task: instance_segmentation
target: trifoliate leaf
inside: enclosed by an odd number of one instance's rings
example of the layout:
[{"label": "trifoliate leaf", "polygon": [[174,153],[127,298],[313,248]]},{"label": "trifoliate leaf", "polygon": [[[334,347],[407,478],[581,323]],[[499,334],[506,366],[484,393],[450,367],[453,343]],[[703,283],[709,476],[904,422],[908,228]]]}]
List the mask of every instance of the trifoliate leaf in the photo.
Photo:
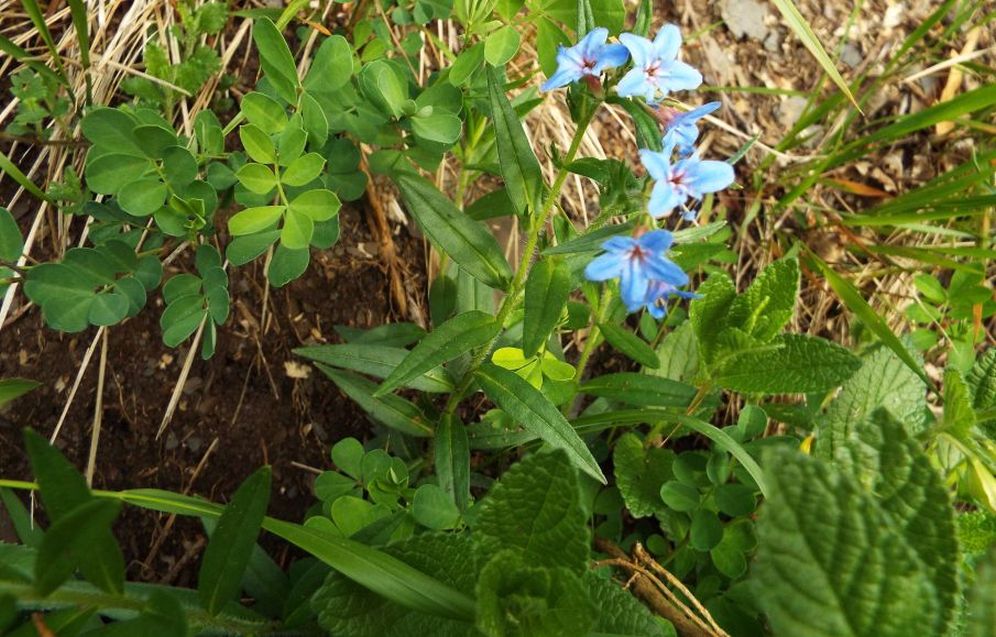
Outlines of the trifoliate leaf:
[{"label": "trifoliate leaf", "polygon": [[564,452],[556,451],[551,453],[534,453],[509,469],[480,505],[474,532],[482,546],[493,552],[505,549],[518,550],[529,564],[540,566],[562,566],[581,573],[586,568],[589,555],[588,533],[585,515],[579,504],[579,490],[577,473]]},{"label": "trifoliate leaf", "polygon": [[939,614],[937,597],[933,586],[910,545],[875,500],[844,473],[834,470],[828,463],[793,450],[775,448],[767,457],[769,495],[758,524],[759,550],[752,571],[760,604],[776,635],[796,637],[906,637],[923,633],[924,627],[937,625]]}]

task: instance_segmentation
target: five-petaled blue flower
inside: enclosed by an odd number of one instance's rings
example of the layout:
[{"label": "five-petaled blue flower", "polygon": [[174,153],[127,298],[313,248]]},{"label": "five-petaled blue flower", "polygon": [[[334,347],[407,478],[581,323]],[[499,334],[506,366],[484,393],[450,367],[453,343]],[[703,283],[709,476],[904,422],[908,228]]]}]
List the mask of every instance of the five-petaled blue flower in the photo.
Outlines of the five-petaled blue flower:
[{"label": "five-petaled blue flower", "polygon": [[698,87],[703,81],[701,73],[688,64],[677,59],[682,40],[678,27],[670,23],[662,27],[653,41],[636,35],[627,33],[620,36],[620,41],[629,50],[634,62],[634,67],[622,78],[617,86],[617,91],[620,96],[643,96],[649,104],[655,103],[670,92],[680,90],[692,90]]},{"label": "five-petaled blue flower", "polygon": [[673,240],[671,233],[665,230],[654,230],[637,237],[612,237],[601,245],[606,252],[592,260],[585,269],[585,277],[592,281],[604,281],[619,277],[622,300],[630,312],[636,311],[648,304],[648,290],[653,282],[663,282],[675,288],[688,284],[688,277],[682,269],[666,257],[666,253]]},{"label": "five-petaled blue flower", "polygon": [[606,44],[608,33],[607,28],[596,28],[591,31],[576,45],[570,48],[560,47],[556,58],[558,66],[557,71],[540,87],[544,92],[562,87],[577,81],[586,76],[599,77],[605,69],[624,65],[630,56],[627,48],[620,44]]},{"label": "five-petaled blue flower", "polygon": [[675,286],[665,281],[659,280],[651,280],[648,286],[644,302],[645,307],[653,318],[660,319],[666,315],[666,301],[672,296],[676,296],[687,299],[694,299],[701,298],[701,295],[688,291],[680,290]]},{"label": "five-petaled blue flower", "polygon": [[657,110],[658,118],[665,126],[665,131],[662,141],[663,147],[676,147],[681,155],[686,156],[691,154],[694,149],[694,144],[698,136],[697,121],[718,109],[722,103],[717,101],[705,104],[687,112],[682,112],[670,107],[663,107]]},{"label": "five-petaled blue flower", "polygon": [[672,146],[665,146],[663,152],[657,152],[644,149],[639,151],[642,162],[652,179],[656,181],[648,205],[649,213],[656,218],[668,215],[676,208],[684,207],[683,217],[690,220],[695,214],[685,206],[688,199],[700,200],[704,194],[720,191],[731,185],[735,179],[733,167],[728,162],[701,159],[696,153],[671,164]]}]

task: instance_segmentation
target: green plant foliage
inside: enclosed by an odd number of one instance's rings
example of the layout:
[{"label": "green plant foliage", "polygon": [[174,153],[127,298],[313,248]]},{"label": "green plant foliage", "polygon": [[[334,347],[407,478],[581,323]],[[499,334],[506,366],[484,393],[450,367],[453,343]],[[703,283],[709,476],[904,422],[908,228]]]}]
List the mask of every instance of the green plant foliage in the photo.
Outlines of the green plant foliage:
[{"label": "green plant foliage", "polygon": [[200,276],[181,274],[170,278],[163,287],[163,297],[166,307],[160,320],[164,343],[171,347],[176,347],[204,325],[206,329],[201,351],[202,358],[207,359],[214,355],[217,327],[224,324],[229,315],[230,305],[227,275],[222,267],[221,258],[216,249],[207,244],[199,247],[196,256],[196,267]]}]

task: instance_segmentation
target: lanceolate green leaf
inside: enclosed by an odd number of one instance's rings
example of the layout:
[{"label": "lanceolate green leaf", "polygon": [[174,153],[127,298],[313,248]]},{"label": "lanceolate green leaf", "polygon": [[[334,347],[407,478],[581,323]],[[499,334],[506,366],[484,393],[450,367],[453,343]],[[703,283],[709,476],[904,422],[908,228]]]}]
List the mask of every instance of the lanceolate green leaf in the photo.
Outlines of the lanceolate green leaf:
[{"label": "lanceolate green leaf", "polygon": [[375,384],[349,371],[337,370],[318,362],[318,367],[351,399],[359,405],[375,420],[387,426],[409,435],[424,437],[431,435],[432,429],[423,413],[412,403],[398,396],[390,394],[379,397],[373,395],[377,388]]},{"label": "lanceolate green leaf", "polygon": [[[819,271],[823,274],[827,281],[844,303],[869,329],[925,382],[930,382],[921,366],[905,347],[891,329],[862,296],[860,292],[848,281],[837,273],[814,254],[809,253],[810,260]],[[996,84],[992,88],[996,91]]]},{"label": "lanceolate green leaf", "polygon": [[209,613],[216,614],[235,598],[239,591],[243,575],[249,562],[269,501],[271,481],[270,467],[263,467],[252,474],[238,489],[220,517],[204,555],[198,577],[198,589],[202,602]]},{"label": "lanceolate green leaf", "polygon": [[632,332],[614,324],[605,323],[598,326],[608,343],[632,360],[650,369],[657,369],[661,365],[658,356],[650,346],[638,336]]},{"label": "lanceolate green leaf", "polygon": [[[395,558],[358,542],[338,537],[299,525],[267,517],[263,522],[262,528],[304,550],[356,582],[401,605],[428,613],[472,621],[474,614],[474,602],[466,595],[452,589]],[[133,505],[162,512],[201,517],[219,517],[224,510],[222,506],[196,498],[154,489],[142,489],[117,492],[97,491],[94,495],[123,501]],[[18,483],[18,487],[34,486],[27,483]]]},{"label": "lanceolate green leaf", "polygon": [[86,563],[99,567],[99,574],[93,583],[109,591],[120,586],[118,580],[124,569],[124,559],[117,544],[102,541],[109,533],[111,524],[120,511],[120,503],[105,500],[89,499],[61,517],[48,529],[43,538],[35,564],[35,586],[40,594],[47,595],[64,583],[75,571],[77,567],[83,568]]},{"label": "lanceolate green leaf", "polygon": [[436,367],[466,352],[489,343],[499,329],[493,317],[486,313],[474,310],[454,317],[427,334],[395,368],[374,393],[374,397],[381,397],[398,387]]},{"label": "lanceolate green leaf", "polygon": [[581,385],[581,391],[594,396],[604,397],[631,405],[647,407],[687,407],[696,393],[695,388],[689,385],[661,377],[629,372],[601,375]]},{"label": "lanceolate green leaf", "polygon": [[[405,359],[410,355],[409,351],[401,347],[395,347],[366,343],[348,343],[333,345],[320,345],[294,349],[295,354],[321,363],[370,375],[380,378],[384,378],[392,374]],[[404,381],[403,386],[431,393],[445,393],[453,390],[453,383],[441,368],[435,367]]]},{"label": "lanceolate green leaf", "polygon": [[554,447],[565,451],[573,464],[604,484],[606,480],[600,468],[588,448],[561,413],[545,396],[526,381],[514,373],[486,362],[475,372],[475,376],[485,393],[516,422]]},{"label": "lanceolate green leaf", "polygon": [[570,273],[563,261],[555,257],[547,257],[539,260],[530,271],[525,286],[522,348],[525,356],[530,357],[541,347],[560,320],[562,312],[570,294]]},{"label": "lanceolate green leaf", "polygon": [[463,423],[453,414],[444,414],[436,430],[434,438],[434,459],[437,478],[440,487],[450,494],[459,511],[464,511],[470,503],[470,453],[466,429]]},{"label": "lanceolate green leaf", "polygon": [[507,98],[498,70],[489,66],[487,71],[488,75],[488,87],[501,173],[511,200],[520,214],[524,214],[529,210],[538,211],[542,195],[543,183],[542,173],[536,157],[522,127],[521,120]]},{"label": "lanceolate green leaf", "polygon": [[0,379],[0,407],[11,401],[29,392],[38,387],[41,383],[33,380],[18,378],[8,378],[4,379]]},{"label": "lanceolate green leaf", "polygon": [[775,449],[764,459],[769,471],[769,493],[758,525],[759,549],[752,571],[760,601],[775,634],[796,637],[902,637],[930,633],[926,627],[937,625],[938,604],[934,588],[907,541],[893,526],[872,495],[865,493],[848,475],[793,449]]},{"label": "lanceolate green leaf", "polygon": [[512,277],[512,271],[495,238],[484,226],[461,213],[453,203],[430,183],[419,176],[408,174],[396,174],[395,180],[411,212],[427,236],[467,272],[484,283],[494,288],[505,289]]}]

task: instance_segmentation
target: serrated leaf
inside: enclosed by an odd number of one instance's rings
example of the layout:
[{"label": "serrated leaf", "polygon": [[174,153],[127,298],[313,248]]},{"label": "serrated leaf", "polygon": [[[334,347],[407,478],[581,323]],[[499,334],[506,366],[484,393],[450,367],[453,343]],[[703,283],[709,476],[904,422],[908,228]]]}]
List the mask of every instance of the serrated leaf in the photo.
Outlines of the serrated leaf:
[{"label": "serrated leaf", "polygon": [[930,634],[944,635],[948,624],[953,618],[959,589],[957,560],[953,559],[958,553],[953,508],[944,482],[922,450],[921,445],[910,436],[905,427],[885,410],[879,409],[866,420],[856,425],[847,444],[837,450],[836,461],[839,466],[875,495],[881,508],[891,519],[893,529],[899,532],[919,559],[937,594],[939,605],[936,623],[929,630]]},{"label": "serrated leaf", "polygon": [[725,325],[730,306],[736,297],[736,289],[731,278],[726,273],[714,273],[695,291],[702,297],[691,302],[689,309],[689,319],[699,346],[700,357],[708,364],[715,358],[717,347],[717,337]]},{"label": "serrated leaf", "polygon": [[512,277],[511,268],[495,238],[483,225],[469,218],[457,209],[455,205],[428,181],[418,176],[398,173],[394,178],[411,212],[426,235],[468,273],[491,287],[505,289]]},{"label": "serrated leaf", "polygon": [[578,477],[566,453],[558,450],[551,453],[535,453],[525,458],[506,471],[479,506],[474,532],[483,546],[492,551],[515,549],[530,563],[546,567],[563,567],[580,574],[587,568],[589,553],[586,517],[580,506]]},{"label": "serrated leaf", "polygon": [[[385,378],[395,371],[411,352],[403,348],[366,343],[309,346],[293,350],[294,354],[325,364],[366,374],[381,378]],[[431,393],[445,393],[453,390],[453,383],[443,370],[437,366],[406,380],[402,386]]]},{"label": "serrated leaf", "polygon": [[664,512],[665,507],[660,495],[661,487],[673,477],[671,469],[675,454],[669,450],[654,446],[647,448],[639,437],[632,433],[625,433],[616,443],[613,453],[613,465],[617,486],[626,504],[626,507],[634,517],[640,518]]},{"label": "serrated leaf", "polygon": [[539,212],[544,185],[540,166],[522,126],[522,120],[517,114],[508,99],[497,70],[488,66],[487,71],[489,97],[495,131],[496,145],[501,172],[508,194],[520,215],[531,210],[535,215]]},{"label": "serrated leaf", "polygon": [[990,637],[996,633],[996,546],[989,550],[988,556],[976,567],[976,579],[969,596],[967,609],[966,630],[965,637]]},{"label": "serrated leaf", "polygon": [[198,591],[202,603],[210,614],[215,615],[234,599],[240,590],[242,578],[249,561],[265,515],[270,496],[271,474],[269,467],[263,467],[255,472],[238,488],[219,519],[203,557],[198,576]]},{"label": "serrated leaf", "polygon": [[656,369],[661,365],[657,355],[648,343],[632,332],[614,324],[602,323],[599,327],[606,341],[617,350],[632,360],[647,368]]},{"label": "serrated leaf", "polygon": [[915,554],[873,498],[842,473],[831,469],[826,463],[790,449],[773,449],[764,462],[769,469],[769,494],[758,524],[759,548],[752,571],[759,600],[776,635],[799,637],[905,637],[921,633],[924,627],[936,625],[939,610],[934,589]]},{"label": "serrated leaf", "polygon": [[922,426],[923,420],[922,414],[926,408],[926,384],[888,348],[880,346],[862,358],[861,366],[842,387],[838,395],[823,415],[817,419],[816,433],[817,437],[816,453],[824,457],[831,457],[850,435],[853,428],[879,407],[885,408],[902,422],[911,424],[911,433],[917,433]]},{"label": "serrated leaf", "polygon": [[720,386],[729,390],[747,393],[783,394],[827,391],[842,384],[862,366],[860,360],[842,347],[824,339],[796,334],[785,334],[770,342],[777,347],[748,350],[724,360],[718,368],[712,371],[713,380]]},{"label": "serrated leaf", "polygon": [[989,347],[973,366],[966,379],[972,395],[973,406],[980,411],[996,407],[996,347]]},{"label": "serrated leaf", "polygon": [[478,600],[477,629],[487,637],[557,637],[563,635],[587,635],[597,613],[578,574],[564,568],[548,567],[537,567],[534,562],[512,551],[504,551],[494,556],[482,571],[475,590]]},{"label": "serrated leaf", "polygon": [[761,271],[743,294],[739,295],[730,307],[726,323],[738,327],[761,342],[768,342],[777,335],[792,317],[797,296],[800,276],[798,262],[795,258],[778,260]]},{"label": "serrated leaf", "polygon": [[522,343],[525,356],[532,356],[544,343],[558,323],[571,291],[570,273],[564,262],[557,257],[546,257],[539,260],[530,271],[525,286],[523,330]]},{"label": "serrated leaf", "polygon": [[694,381],[699,369],[698,351],[691,323],[686,320],[676,329],[667,334],[657,351],[659,367],[648,371],[648,375],[658,376],[681,382],[688,383]]},{"label": "serrated leaf", "polygon": [[670,634],[661,625],[667,625],[665,620],[655,617],[637,598],[634,594],[612,579],[600,576],[595,570],[589,570],[582,579],[587,586],[589,598],[598,610],[597,617],[591,629],[593,634],[618,635],[649,637],[666,637]]},{"label": "serrated leaf", "polygon": [[605,485],[606,479],[587,446],[560,412],[545,395],[514,373],[490,363],[485,363],[475,372],[475,376],[485,393],[516,422],[555,448],[564,450],[573,464]]},{"label": "serrated leaf", "polygon": [[483,346],[490,342],[499,329],[491,315],[477,311],[470,311],[452,318],[427,334],[396,367],[375,392],[375,397],[380,397],[426,372],[475,348]]}]

